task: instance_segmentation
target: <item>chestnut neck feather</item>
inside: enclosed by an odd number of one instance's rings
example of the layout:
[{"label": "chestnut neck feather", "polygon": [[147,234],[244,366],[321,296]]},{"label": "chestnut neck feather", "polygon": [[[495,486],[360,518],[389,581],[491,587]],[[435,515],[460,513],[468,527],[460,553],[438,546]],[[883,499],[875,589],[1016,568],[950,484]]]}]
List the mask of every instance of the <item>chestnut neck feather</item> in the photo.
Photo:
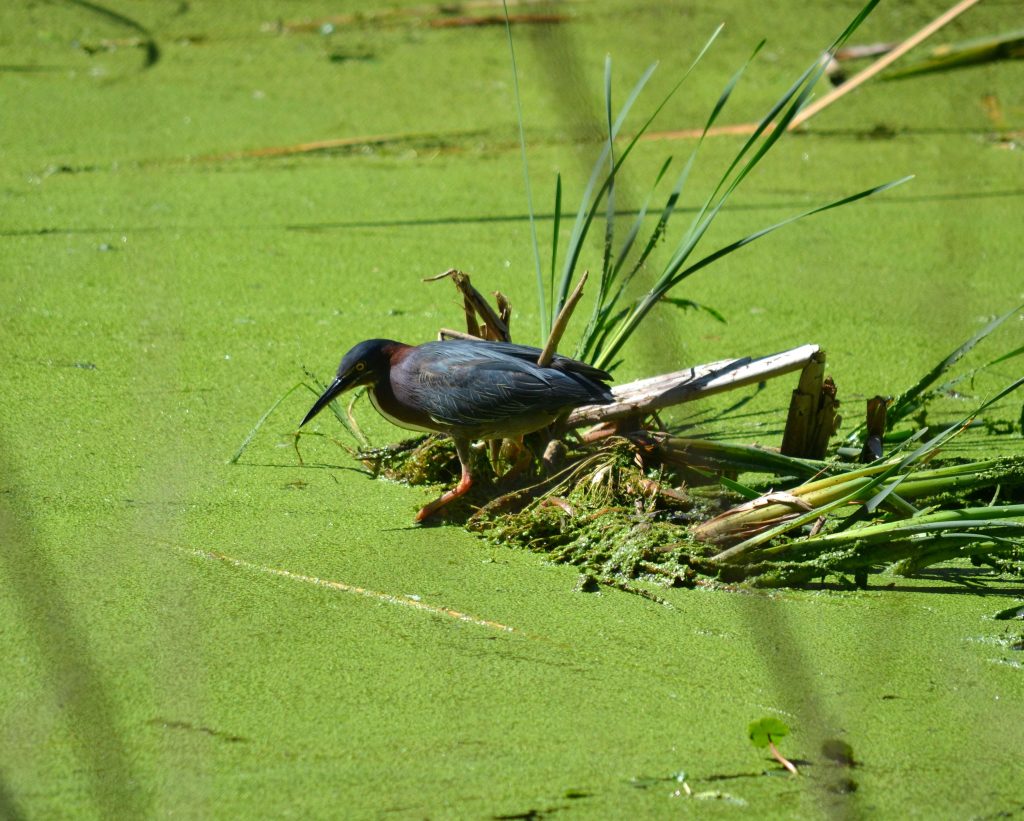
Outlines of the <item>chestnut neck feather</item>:
[{"label": "chestnut neck feather", "polygon": [[407,429],[430,431],[439,431],[438,427],[427,414],[399,401],[396,397],[392,384],[392,374],[397,366],[410,354],[414,347],[401,343],[389,343],[381,348],[389,362],[389,369],[381,374],[375,383],[369,389],[371,401],[376,409],[392,423]]}]

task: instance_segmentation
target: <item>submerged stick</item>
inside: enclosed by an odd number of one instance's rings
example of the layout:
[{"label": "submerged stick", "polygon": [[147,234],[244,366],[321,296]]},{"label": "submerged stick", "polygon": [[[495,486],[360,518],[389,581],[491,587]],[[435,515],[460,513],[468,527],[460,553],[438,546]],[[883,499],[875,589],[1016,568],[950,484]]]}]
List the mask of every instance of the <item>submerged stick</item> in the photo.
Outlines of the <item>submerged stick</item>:
[{"label": "submerged stick", "polygon": [[976,4],[979,0],[961,0],[961,1],[863,70],[823,97],[799,112],[789,125],[788,130],[793,130],[822,110],[876,75],[902,56],[961,14]]},{"label": "submerged stick", "polygon": [[[792,131],[823,110],[876,75],[902,56],[978,2],[980,0],[963,0],[885,54],[863,70],[797,114],[786,129]],[[743,136],[754,134],[761,125],[757,122],[715,126],[707,129],[698,128],[645,133],[641,139],[648,140],[698,139],[709,136]],[[773,126],[769,126],[765,133],[769,133]]]}]

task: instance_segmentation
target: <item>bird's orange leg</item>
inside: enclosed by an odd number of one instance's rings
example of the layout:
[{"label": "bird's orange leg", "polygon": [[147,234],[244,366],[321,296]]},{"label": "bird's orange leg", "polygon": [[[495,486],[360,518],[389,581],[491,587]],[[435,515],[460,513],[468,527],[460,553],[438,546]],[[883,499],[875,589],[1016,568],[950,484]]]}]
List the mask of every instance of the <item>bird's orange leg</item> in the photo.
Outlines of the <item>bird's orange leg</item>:
[{"label": "bird's orange leg", "polygon": [[422,508],[415,517],[415,522],[420,523],[437,512],[444,506],[468,492],[472,484],[472,478],[469,467],[469,443],[456,439],[455,443],[461,466],[461,478],[456,487],[446,492],[440,497]]},{"label": "bird's orange leg", "polygon": [[457,486],[453,489],[446,492],[440,497],[422,508],[416,515],[415,520],[418,524],[439,511],[443,507],[453,500],[463,495],[470,489],[472,482],[472,478],[468,471],[463,467],[461,478]]}]

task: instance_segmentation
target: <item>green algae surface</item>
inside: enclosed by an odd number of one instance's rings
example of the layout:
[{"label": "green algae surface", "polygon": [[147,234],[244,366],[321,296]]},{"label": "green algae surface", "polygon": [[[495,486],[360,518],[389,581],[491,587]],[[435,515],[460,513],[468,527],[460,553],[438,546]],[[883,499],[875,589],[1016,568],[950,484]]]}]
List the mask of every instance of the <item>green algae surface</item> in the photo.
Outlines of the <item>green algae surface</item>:
[{"label": "green algae surface", "polygon": [[[109,4],[19,2],[1,8],[0,351],[0,571],[1,575],[0,817],[284,816],[437,818],[570,816],[954,817],[1020,814],[1024,699],[1019,621],[992,619],[1024,596],[1023,590],[961,571],[878,584],[866,591],[739,592],[661,589],[665,605],[610,589],[590,593],[571,568],[483,542],[458,528],[410,525],[426,491],[370,479],[332,439],[341,429],[325,420],[303,439],[301,464],[290,437],[310,398],[297,391],[279,407],[236,465],[226,463],[263,411],[310,370],[325,376],[350,344],[372,335],[421,342],[460,316],[450,290],[418,280],[455,265],[513,299],[515,338],[532,343],[537,321],[506,44],[500,27],[444,27],[391,19],[290,30],[280,20],[324,20],[338,9],[311,2]],[[730,321],[665,311],[629,346],[621,380],[730,355],[757,355],[812,341],[826,349],[844,401],[903,390],[991,317],[1020,302],[1022,65],[1008,62],[866,87],[817,117],[759,170],[718,229],[728,240],[810,205],[913,172],[912,185],[789,228],[690,280],[685,296],[717,307]],[[664,115],[665,128],[700,124],[727,78],[762,36],[770,41],[731,113],[736,121],[754,118],[857,11],[848,2],[815,11],[732,2],[710,7],[602,1],[569,5],[573,19],[544,30],[517,29],[535,192],[548,192],[556,169],[580,186],[593,145],[573,141],[594,114],[603,61],[611,51],[620,88],[661,59],[652,99],[673,84],[712,28],[724,19],[726,35]],[[865,42],[903,38],[941,11],[924,2],[882,6],[857,37]],[[784,751],[803,773],[794,780],[746,739],[750,722],[774,713],[791,728]],[[789,386],[774,385],[753,400],[750,429],[772,441]],[[950,41],[1002,30],[1000,5],[981,5],[949,28]],[[681,146],[665,141],[638,161],[641,181]],[[980,396],[1017,376],[1013,359],[971,387]],[[253,152],[345,137],[355,143],[312,153]],[[377,444],[405,436],[365,413],[360,421]],[[856,766],[835,763],[821,748],[835,739],[851,746]],[[1020,452],[1020,427],[976,448]],[[736,149],[709,142],[698,178]],[[1024,323],[1012,321],[1001,350],[1023,345]]]}]

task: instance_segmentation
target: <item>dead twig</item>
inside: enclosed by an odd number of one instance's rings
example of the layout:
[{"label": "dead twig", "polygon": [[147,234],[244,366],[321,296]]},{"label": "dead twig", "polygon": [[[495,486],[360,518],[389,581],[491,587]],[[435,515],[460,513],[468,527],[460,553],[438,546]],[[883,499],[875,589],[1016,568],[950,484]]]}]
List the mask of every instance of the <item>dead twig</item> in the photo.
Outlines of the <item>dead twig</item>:
[{"label": "dead twig", "polygon": [[[468,333],[473,337],[507,342],[511,340],[508,325],[480,292],[472,285],[468,274],[453,268],[433,277],[424,278],[423,282],[431,282],[446,278],[450,278],[463,298]],[[503,300],[508,311],[507,299],[501,297],[498,301],[501,307]],[[482,320],[483,328],[477,322],[477,315]]]}]

